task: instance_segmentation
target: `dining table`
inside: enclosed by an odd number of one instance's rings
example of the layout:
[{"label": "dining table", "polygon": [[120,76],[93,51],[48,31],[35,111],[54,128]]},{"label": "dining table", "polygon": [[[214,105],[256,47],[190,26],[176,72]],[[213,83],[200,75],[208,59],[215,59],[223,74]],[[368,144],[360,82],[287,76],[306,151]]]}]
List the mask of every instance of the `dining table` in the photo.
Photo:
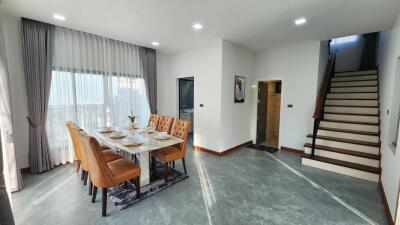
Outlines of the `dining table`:
[{"label": "dining table", "polygon": [[[100,143],[114,150],[119,152],[126,158],[131,160],[135,154],[141,169],[140,182],[140,186],[142,187],[150,183],[150,152],[161,149],[166,147],[175,145],[179,144],[184,141],[171,135],[168,135],[167,138],[157,138],[158,131],[151,131],[150,129],[144,128],[133,129],[131,128],[114,128],[109,132],[105,132],[98,129],[88,133],[92,134]],[[122,134],[119,138],[115,138],[112,131],[118,131]],[[136,144],[127,144],[127,140],[136,140]]]}]

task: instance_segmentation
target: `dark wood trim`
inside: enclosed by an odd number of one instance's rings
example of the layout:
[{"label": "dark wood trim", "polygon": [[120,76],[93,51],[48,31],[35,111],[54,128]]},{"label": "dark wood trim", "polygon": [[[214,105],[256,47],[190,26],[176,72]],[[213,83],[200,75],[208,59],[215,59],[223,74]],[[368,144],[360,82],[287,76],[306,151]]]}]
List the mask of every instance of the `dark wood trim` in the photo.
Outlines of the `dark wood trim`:
[{"label": "dark wood trim", "polygon": [[[360,145],[368,146],[373,147],[380,147],[380,143],[371,142],[367,141],[363,141],[350,139],[340,138],[328,136],[321,135],[317,135],[316,139],[321,139],[330,141],[341,142],[353,144]],[[313,136],[312,134],[308,134],[307,137],[309,138],[313,138]]]},{"label": "dark wood trim", "polygon": [[379,182],[379,186],[384,203],[386,213],[388,222],[389,225],[395,225],[394,219],[391,214],[387,199],[383,186],[381,180]]},{"label": "dark wood trim", "polygon": [[[321,150],[332,152],[334,152],[342,154],[351,155],[355,156],[360,157],[371,159],[380,160],[381,156],[379,153],[379,155],[367,153],[356,151],[345,149],[332,147],[320,145],[315,145],[315,148]],[[307,143],[303,146],[311,149],[312,145],[313,144]]]},{"label": "dark wood trim", "polygon": [[373,91],[367,92],[369,91],[365,92],[367,91],[353,92],[340,91],[332,92],[332,91],[328,93],[330,94],[378,94],[378,91]]},{"label": "dark wood trim", "polygon": [[295,153],[300,155],[303,154],[304,154],[304,150],[297,149],[283,146],[281,146],[281,150],[284,151]]},{"label": "dark wood trim", "polygon": [[339,75],[338,77],[336,73],[334,76],[335,78],[339,78],[340,76],[340,78],[345,77],[357,77],[362,76],[375,75],[379,75],[376,73],[372,73],[370,74],[363,74],[349,75]]},{"label": "dark wood trim", "polygon": [[373,74],[379,73],[378,72],[378,70],[376,69],[365,70],[361,70],[357,69],[358,70],[353,70],[339,71],[334,73],[337,74],[345,73],[360,72],[364,72],[371,71],[375,70],[377,72]]},{"label": "dark wood trim", "polygon": [[221,156],[220,153],[214,150],[209,149],[199,146],[197,146],[193,145],[193,150],[205,152],[216,156]]},{"label": "dark wood trim", "polygon": [[253,143],[252,141],[248,141],[248,142],[243,143],[237,146],[233,147],[221,152],[218,152],[214,150],[209,149],[199,146],[197,146],[193,145],[193,150],[201,151],[204,152],[220,157],[225,156],[225,155],[230,153],[241,148],[249,145]]},{"label": "dark wood trim", "polygon": [[338,120],[326,119],[321,120],[327,122],[343,123],[355,124],[366,125],[379,126],[379,123],[363,122],[352,121],[342,120]]},{"label": "dark wood trim", "polygon": [[352,72],[362,72],[375,70],[377,72],[379,71],[377,69],[363,70],[356,69],[356,70],[341,71],[335,72],[335,74],[345,73]]},{"label": "dark wood trim", "polygon": [[328,114],[342,115],[357,116],[362,116],[375,117],[379,117],[379,115],[375,114],[365,114],[353,113],[349,113],[333,112],[325,112],[325,115]]},{"label": "dark wood trim", "polygon": [[[361,85],[347,86],[331,86],[331,88],[351,88],[366,87],[377,87],[377,85],[375,84],[373,85]],[[334,83],[333,81],[332,83]]]},{"label": "dark wood trim", "polygon": [[313,157],[312,158],[310,154],[303,154],[301,157],[309,159],[332,164],[349,168],[354,169],[355,169],[371,173],[380,174],[381,172],[381,168],[378,168],[364,165],[350,162],[340,160],[324,157],[318,156],[316,155]]},{"label": "dark wood trim", "polygon": [[381,134],[378,132],[370,132],[366,131],[352,130],[347,129],[333,128],[326,127],[320,126],[319,130],[324,130],[336,132],[340,132],[351,133],[365,135],[375,136],[379,136]]},{"label": "dark wood trim", "polygon": [[[379,103],[378,106],[360,106],[344,105],[325,105],[325,107],[336,107],[351,108],[379,108]],[[325,112],[328,113],[330,112]],[[376,115],[378,115],[377,113]]]},{"label": "dark wood trim", "polygon": [[[375,81],[379,80],[377,78],[373,79],[369,78],[364,78],[366,79],[356,80],[345,80],[341,81],[337,80],[332,80],[332,83],[340,83],[344,82],[342,83],[348,82],[352,82],[367,81]],[[369,76],[371,75],[367,75],[365,76]],[[340,77],[335,77],[338,78]]]},{"label": "dark wood trim", "polygon": [[228,149],[220,153],[221,155],[222,156],[223,156],[232,152],[241,148],[249,145],[253,143],[252,141],[248,141],[239,145]]},{"label": "dark wood trim", "polygon": [[345,100],[352,101],[356,100],[359,101],[379,101],[379,99],[377,98],[327,98],[327,100],[342,100],[347,101]]}]

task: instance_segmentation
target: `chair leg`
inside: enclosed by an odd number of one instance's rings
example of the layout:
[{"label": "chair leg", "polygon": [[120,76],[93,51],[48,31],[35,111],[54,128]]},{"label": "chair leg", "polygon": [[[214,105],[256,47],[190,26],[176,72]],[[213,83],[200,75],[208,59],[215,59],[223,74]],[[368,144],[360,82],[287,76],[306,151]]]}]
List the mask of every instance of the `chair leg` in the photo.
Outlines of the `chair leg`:
[{"label": "chair leg", "polygon": [[85,172],[82,168],[81,179],[82,182],[84,180]]},{"label": "chair leg", "polygon": [[88,178],[88,174],[89,175],[87,171],[85,171],[84,180],[84,185],[87,185]]},{"label": "chair leg", "polygon": [[172,164],[173,168],[175,168],[175,161],[173,161]]},{"label": "chair leg", "polygon": [[96,199],[97,193],[98,188],[97,187],[93,185],[93,190],[92,199],[92,203],[95,203]]},{"label": "chair leg", "polygon": [[81,161],[80,160],[76,160],[76,173],[80,173],[79,172]]},{"label": "chair leg", "polygon": [[151,156],[151,162],[150,175],[151,181],[154,177],[155,171],[155,157],[153,156]]},{"label": "chair leg", "polygon": [[107,188],[102,188],[102,217],[105,217],[106,216],[107,206]]},{"label": "chair leg", "polygon": [[185,158],[182,158],[182,162],[185,174],[186,175],[187,175],[187,171],[185,162]]},{"label": "chair leg", "polygon": [[164,176],[165,182],[168,182],[168,163],[164,163]]},{"label": "chair leg", "polygon": [[140,177],[141,176],[137,177],[135,182],[136,192],[136,198],[139,199],[141,194],[140,193]]},{"label": "chair leg", "polygon": [[87,194],[92,195],[93,191],[93,184],[90,178],[89,179],[89,193]]}]

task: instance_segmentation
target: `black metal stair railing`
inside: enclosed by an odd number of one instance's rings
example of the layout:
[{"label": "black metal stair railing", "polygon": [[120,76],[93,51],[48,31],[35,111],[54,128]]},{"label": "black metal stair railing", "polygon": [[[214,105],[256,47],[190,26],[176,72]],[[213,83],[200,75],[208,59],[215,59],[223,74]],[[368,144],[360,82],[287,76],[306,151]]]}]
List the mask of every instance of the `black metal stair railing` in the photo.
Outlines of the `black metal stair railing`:
[{"label": "black metal stair railing", "polygon": [[316,101],[316,105],[315,110],[313,115],[314,121],[312,138],[312,142],[311,157],[315,157],[315,148],[317,135],[319,127],[321,120],[323,120],[324,114],[325,102],[331,86],[331,80],[334,74],[336,57],[336,51],[330,55],[328,61],[325,71],[324,76],[324,78],[321,89],[320,89],[318,97]]}]

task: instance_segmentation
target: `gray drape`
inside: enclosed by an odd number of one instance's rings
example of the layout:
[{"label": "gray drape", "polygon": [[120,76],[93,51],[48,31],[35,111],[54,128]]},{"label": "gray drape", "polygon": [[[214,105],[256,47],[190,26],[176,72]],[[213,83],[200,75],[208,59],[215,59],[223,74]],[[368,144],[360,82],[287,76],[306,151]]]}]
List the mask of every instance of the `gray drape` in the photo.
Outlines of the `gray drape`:
[{"label": "gray drape", "polygon": [[4,170],[3,161],[2,148],[1,139],[1,135],[0,137],[0,224],[3,225],[14,225],[14,221],[13,214],[11,208],[8,194],[6,190],[6,188],[3,170]]},{"label": "gray drape", "polygon": [[33,173],[39,173],[51,169],[53,166],[51,162],[49,151],[49,146],[46,131],[46,119],[48,108],[48,104],[51,81],[54,40],[54,25],[44,23],[23,18],[22,21],[22,49],[25,77],[25,82],[27,94],[28,109],[29,135],[29,155],[30,171]]},{"label": "gray drape", "polygon": [[157,80],[156,57],[156,51],[153,49],[143,47],[139,47],[139,54],[143,69],[143,77],[145,82],[147,97],[149,105],[150,110],[152,114],[157,114]]}]

